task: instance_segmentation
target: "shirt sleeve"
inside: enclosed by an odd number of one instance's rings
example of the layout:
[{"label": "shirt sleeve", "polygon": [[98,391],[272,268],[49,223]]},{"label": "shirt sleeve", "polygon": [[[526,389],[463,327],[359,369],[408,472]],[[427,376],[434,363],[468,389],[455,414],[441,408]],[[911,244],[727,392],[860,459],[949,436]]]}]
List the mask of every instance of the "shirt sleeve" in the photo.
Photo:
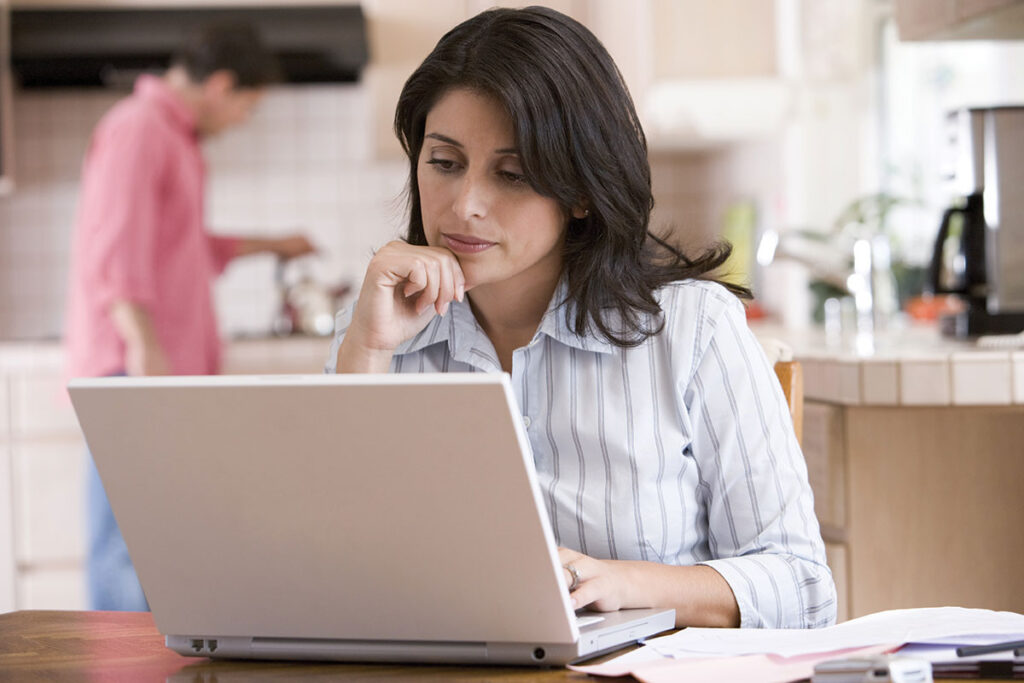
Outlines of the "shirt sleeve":
[{"label": "shirt sleeve", "polygon": [[806,468],[782,390],[762,349],[746,323],[742,305],[733,297],[707,289],[708,306],[702,306],[703,322],[683,399],[692,423],[691,454],[698,464],[707,513],[711,560],[701,563],[716,569],[730,585],[739,606],[742,627],[787,628],[813,628],[836,622],[836,596],[832,574],[827,565]]},{"label": "shirt sleeve", "polygon": [[108,303],[124,299],[148,307],[156,299],[155,262],[157,257],[160,216],[163,202],[161,177],[164,155],[156,136],[148,135],[144,120],[131,119],[114,128],[97,133],[91,144],[84,169],[79,211],[80,232],[79,239],[91,265],[89,279],[97,289],[100,299]]},{"label": "shirt sleeve", "polygon": [[324,374],[333,374],[336,372],[337,360],[337,355],[342,341],[351,321],[354,305],[342,309],[336,314],[335,321],[335,335],[329,350],[329,354],[324,369]]}]

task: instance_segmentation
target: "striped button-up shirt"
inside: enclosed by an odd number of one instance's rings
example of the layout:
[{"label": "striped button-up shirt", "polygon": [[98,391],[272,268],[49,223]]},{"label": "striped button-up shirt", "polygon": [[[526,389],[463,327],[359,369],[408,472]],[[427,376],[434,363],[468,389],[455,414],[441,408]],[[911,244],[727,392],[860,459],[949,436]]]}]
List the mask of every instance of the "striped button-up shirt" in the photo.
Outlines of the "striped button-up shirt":
[{"label": "striped button-up shirt", "polygon": [[[657,293],[664,315],[664,329],[636,347],[619,348],[596,336],[577,336],[566,323],[563,282],[530,344],[514,351],[511,376],[557,543],[601,559],[645,560],[674,565],[707,564],[726,578],[738,602],[743,627],[804,628],[832,624],[836,614],[835,588],[825,555],[804,462],[780,385],[760,346],[746,324],[742,304],[719,284],[686,280],[666,286]],[[466,303],[453,302],[445,316],[435,317],[420,333],[398,347],[392,360],[392,372],[502,372],[496,352]],[[351,318],[351,311],[341,311],[326,370],[334,372],[338,347]]]}]

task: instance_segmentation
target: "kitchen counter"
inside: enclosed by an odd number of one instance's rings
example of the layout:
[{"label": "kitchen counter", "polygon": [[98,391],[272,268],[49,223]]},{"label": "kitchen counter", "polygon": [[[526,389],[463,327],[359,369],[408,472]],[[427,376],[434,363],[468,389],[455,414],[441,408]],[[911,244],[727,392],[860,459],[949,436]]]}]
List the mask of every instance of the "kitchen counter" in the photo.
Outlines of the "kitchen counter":
[{"label": "kitchen counter", "polygon": [[838,590],[840,617],[854,617],[888,609],[956,604],[1016,611],[1024,610],[1024,594],[1019,590],[1018,569],[1024,561],[1024,544],[1016,532],[1024,523],[1024,508],[1018,502],[1024,475],[1021,444],[1024,440],[1024,349],[989,349],[972,342],[943,338],[932,325],[891,329],[867,338],[826,336],[820,328],[797,332],[754,323],[752,327],[760,339],[777,339],[787,344],[804,368],[805,388],[803,446],[815,507]]},{"label": "kitchen counter", "polygon": [[[329,337],[295,335],[286,337],[257,337],[228,340],[224,341],[223,374],[270,373],[282,372],[291,373],[321,373],[326,361],[331,341]],[[40,341],[0,341],[0,374],[53,373],[62,373],[64,360],[63,348],[60,340],[44,340]]]},{"label": "kitchen counter", "polygon": [[828,337],[821,328],[793,331],[769,325],[752,324],[757,337],[779,339],[791,347],[795,358],[804,366],[805,398],[844,405],[885,406],[951,406],[1024,405],[1024,349],[995,349],[980,347],[974,342],[943,338],[933,326],[916,326],[882,332],[869,337]]}]

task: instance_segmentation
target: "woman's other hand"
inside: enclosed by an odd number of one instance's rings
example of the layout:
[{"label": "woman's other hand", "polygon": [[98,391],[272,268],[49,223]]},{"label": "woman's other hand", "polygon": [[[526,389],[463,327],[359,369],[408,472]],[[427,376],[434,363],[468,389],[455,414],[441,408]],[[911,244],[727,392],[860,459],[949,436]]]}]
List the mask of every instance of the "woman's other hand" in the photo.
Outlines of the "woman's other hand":
[{"label": "woman's other hand", "polygon": [[566,548],[559,548],[559,557],[567,584],[571,588],[575,581],[576,587],[570,593],[574,608],[587,608],[597,611],[610,611],[633,608],[675,608],[676,626],[735,627],[740,626],[740,615],[737,601],[727,581],[712,567],[702,565],[690,566],[674,566],[645,561],[599,560]]},{"label": "woman's other hand", "polygon": [[445,315],[452,301],[463,300],[466,289],[464,276],[458,261],[449,250],[441,248],[410,245],[401,241],[392,241],[378,251],[369,264],[353,314],[352,320],[339,350],[338,372],[387,372],[395,348],[424,328],[434,315]]},{"label": "woman's other hand", "polygon": [[[575,581],[578,585],[570,593],[574,608],[587,608],[598,611],[614,611],[625,608],[639,606],[630,604],[629,593],[629,562],[610,560],[599,560],[566,548],[559,548],[559,557],[568,586],[572,587]],[[574,573],[579,578],[574,580]]]}]

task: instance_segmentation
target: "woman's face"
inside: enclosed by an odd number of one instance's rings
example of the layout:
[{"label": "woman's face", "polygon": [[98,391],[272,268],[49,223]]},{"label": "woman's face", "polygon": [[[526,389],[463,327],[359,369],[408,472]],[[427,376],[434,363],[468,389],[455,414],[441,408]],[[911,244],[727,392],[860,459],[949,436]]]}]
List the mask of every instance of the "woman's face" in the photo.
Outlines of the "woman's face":
[{"label": "woman's face", "polygon": [[417,177],[425,235],[429,245],[450,249],[460,262],[468,287],[499,283],[519,283],[526,287],[543,283],[556,284],[562,269],[562,247],[568,219],[556,200],[537,194],[524,177],[511,119],[498,102],[491,98],[466,89],[454,89],[445,94],[429,112],[425,122],[425,136],[417,167]]}]

